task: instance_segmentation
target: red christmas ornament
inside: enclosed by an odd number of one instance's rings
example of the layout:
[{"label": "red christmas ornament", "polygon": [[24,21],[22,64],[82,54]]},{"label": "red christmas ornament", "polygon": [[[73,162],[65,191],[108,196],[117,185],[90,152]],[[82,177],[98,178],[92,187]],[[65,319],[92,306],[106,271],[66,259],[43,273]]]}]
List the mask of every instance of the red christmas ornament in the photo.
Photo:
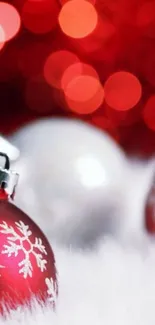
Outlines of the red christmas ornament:
[{"label": "red christmas ornament", "polygon": [[146,204],[145,215],[145,219],[146,227],[149,233],[155,233],[155,184],[153,184],[151,189],[147,198]]},{"label": "red christmas ornament", "polygon": [[25,304],[29,306],[34,298],[43,303],[49,302],[53,306],[55,306],[57,291],[57,286],[55,260],[53,252],[45,236],[39,228],[28,216],[9,201],[9,197],[13,197],[19,174],[9,171],[9,158],[4,154],[0,153],[6,160],[5,168],[0,170],[0,312],[4,314],[5,310],[13,309]]}]

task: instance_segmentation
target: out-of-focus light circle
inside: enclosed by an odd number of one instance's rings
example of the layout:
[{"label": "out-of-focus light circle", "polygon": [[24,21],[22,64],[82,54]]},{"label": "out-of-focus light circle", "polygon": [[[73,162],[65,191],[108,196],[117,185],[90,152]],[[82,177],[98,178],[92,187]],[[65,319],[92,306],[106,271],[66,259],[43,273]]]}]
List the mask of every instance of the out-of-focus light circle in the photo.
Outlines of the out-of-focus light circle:
[{"label": "out-of-focus light circle", "polygon": [[1,25],[0,28],[0,50],[4,47],[5,43],[5,34],[3,29]]},{"label": "out-of-focus light circle", "polygon": [[81,38],[85,37],[91,33],[93,32],[97,25],[98,19],[98,17],[97,12],[95,8],[90,2],[81,0],[70,0],[64,4],[59,14],[59,23],[62,30],[65,34],[73,38]]},{"label": "out-of-focus light circle", "polygon": [[147,1],[149,2],[145,2],[141,5],[137,15],[137,24],[140,26],[145,26],[153,22],[151,21],[154,21],[155,15],[155,1]]},{"label": "out-of-focus light circle", "polygon": [[152,38],[154,38],[155,36],[155,2],[154,0],[152,1],[147,1],[142,4],[139,9],[137,16],[137,24],[139,28],[140,28],[144,35],[148,36]]},{"label": "out-of-focus light circle", "polygon": [[142,88],[140,83],[137,77],[130,73],[129,72],[121,71],[122,72],[117,72],[110,76],[107,81],[106,81],[104,86],[105,96],[105,100],[108,105],[116,110],[124,111],[133,108],[139,101],[141,97],[142,93]]},{"label": "out-of-focus light circle", "polygon": [[[69,1],[71,0],[59,0],[60,4],[63,5]],[[93,4],[93,6],[96,2],[96,0],[84,0],[87,1]]]},{"label": "out-of-focus light circle", "polygon": [[[20,16],[18,12],[15,7],[8,3],[0,2],[0,25],[4,32],[5,37],[5,41],[7,41],[13,38],[19,31],[21,25],[21,21]],[[0,39],[0,42],[4,43],[3,34],[2,36],[2,40]],[[0,37],[1,37],[1,31],[0,33]]]},{"label": "out-of-focus light circle", "polygon": [[[93,58],[93,62],[95,60],[105,61],[105,57],[108,56],[107,60],[109,57],[110,43],[113,43],[112,47],[114,48],[116,43],[117,37],[116,27],[112,24],[110,20],[104,17],[99,16],[98,19],[97,25],[94,31],[89,35],[85,38],[80,39],[78,40],[72,40],[72,44],[74,41],[74,45],[82,54],[85,53],[89,54],[89,57]],[[114,50],[113,52],[113,58],[114,56]],[[105,53],[108,52],[108,55]]]},{"label": "out-of-focus light circle", "polygon": [[27,0],[24,5],[22,11],[22,16],[23,22],[26,28],[32,32],[38,34],[43,34],[49,32],[56,26],[59,9],[56,0]]},{"label": "out-of-focus light circle", "polygon": [[97,79],[98,79],[98,75],[95,69],[90,65],[80,62],[78,62],[68,67],[65,71],[62,77],[61,81],[61,85],[62,89],[65,89],[70,82],[77,77],[81,75],[86,75],[91,76]]},{"label": "out-of-focus light circle", "polygon": [[61,88],[61,81],[64,71],[71,65],[75,63],[79,62],[79,60],[77,56],[73,53],[65,50],[61,50],[53,53],[47,58],[45,63],[44,66],[44,76],[47,82],[48,83],[52,86],[57,88]]},{"label": "out-of-focus light circle", "polygon": [[155,37],[155,1],[145,1],[140,7],[137,16],[137,23],[138,27],[140,27],[145,35],[152,37]]},{"label": "out-of-focus light circle", "polygon": [[88,114],[93,112],[97,110],[103,102],[104,94],[103,88],[98,79],[91,76],[83,75],[80,76],[72,80],[67,86],[64,92],[65,93],[66,101],[70,110],[75,112],[79,114]]},{"label": "out-of-focus light circle", "polygon": [[25,92],[25,99],[26,103],[30,109],[36,111],[40,113],[46,113],[52,111],[53,103],[52,89],[51,88],[45,81],[42,77],[35,77],[37,78],[32,78],[28,80],[26,85]]},{"label": "out-of-focus light circle", "polygon": [[143,117],[145,124],[149,127],[147,128],[154,130],[155,132],[155,95],[154,95],[150,97],[146,103],[143,110]]}]

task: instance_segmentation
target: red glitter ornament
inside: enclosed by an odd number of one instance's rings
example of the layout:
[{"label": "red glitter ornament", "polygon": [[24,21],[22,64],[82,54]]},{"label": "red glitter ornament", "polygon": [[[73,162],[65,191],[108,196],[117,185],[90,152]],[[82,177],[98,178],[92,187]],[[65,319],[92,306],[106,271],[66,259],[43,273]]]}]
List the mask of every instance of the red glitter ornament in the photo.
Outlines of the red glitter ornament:
[{"label": "red glitter ornament", "polygon": [[0,170],[0,312],[4,315],[4,311],[16,308],[22,305],[26,305],[30,306],[34,298],[38,300],[38,302],[44,303],[49,302],[53,308],[55,305],[57,293],[57,286],[55,260],[51,247],[43,233],[35,223],[23,212],[14,205],[9,202],[8,198],[14,196],[14,192],[18,177],[18,174],[9,171],[9,158],[4,154],[0,153],[0,156],[4,156],[6,160],[5,168]]}]

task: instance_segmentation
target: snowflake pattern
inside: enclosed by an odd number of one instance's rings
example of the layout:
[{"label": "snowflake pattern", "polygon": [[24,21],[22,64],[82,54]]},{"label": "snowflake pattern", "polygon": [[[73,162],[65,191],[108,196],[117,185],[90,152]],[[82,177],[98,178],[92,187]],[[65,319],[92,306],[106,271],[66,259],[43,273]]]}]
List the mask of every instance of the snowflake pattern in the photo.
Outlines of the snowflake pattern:
[{"label": "snowflake pattern", "polygon": [[[9,257],[13,255],[16,257],[21,250],[24,254],[24,258],[23,260],[19,262],[18,267],[19,265],[19,274],[22,274],[25,279],[29,276],[32,277],[33,267],[30,258],[31,253],[35,258],[38,267],[41,271],[42,272],[47,269],[46,268],[47,260],[43,259],[43,254],[47,255],[47,253],[45,247],[42,242],[43,241],[39,238],[35,238],[35,242],[33,244],[29,238],[32,234],[31,230],[30,230],[28,225],[25,225],[22,221],[16,222],[15,223],[16,228],[17,228],[20,233],[19,235],[12,226],[8,226],[8,225],[4,220],[3,222],[0,226],[0,232],[8,235],[7,237],[8,245],[3,245],[4,250],[2,250],[1,254],[7,254],[8,256]],[[24,241],[25,241],[29,244],[30,248],[28,251],[24,246]]]},{"label": "snowflake pattern", "polygon": [[45,281],[45,282],[47,286],[48,301],[53,303],[54,304],[56,303],[57,297],[57,283],[52,280],[54,279],[50,278],[46,278]]}]

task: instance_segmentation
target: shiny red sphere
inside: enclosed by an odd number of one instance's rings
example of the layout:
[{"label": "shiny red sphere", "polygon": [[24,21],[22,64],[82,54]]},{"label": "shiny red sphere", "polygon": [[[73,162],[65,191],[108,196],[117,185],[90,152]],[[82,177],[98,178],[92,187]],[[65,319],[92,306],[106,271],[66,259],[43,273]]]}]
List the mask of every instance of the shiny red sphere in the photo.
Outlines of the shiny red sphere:
[{"label": "shiny red sphere", "polygon": [[54,308],[57,294],[57,285],[55,259],[53,252],[45,236],[36,224],[23,212],[14,205],[5,199],[1,199],[0,202],[0,312],[3,313],[5,309],[13,309],[26,304],[30,305],[34,298],[41,302],[50,303]]}]

